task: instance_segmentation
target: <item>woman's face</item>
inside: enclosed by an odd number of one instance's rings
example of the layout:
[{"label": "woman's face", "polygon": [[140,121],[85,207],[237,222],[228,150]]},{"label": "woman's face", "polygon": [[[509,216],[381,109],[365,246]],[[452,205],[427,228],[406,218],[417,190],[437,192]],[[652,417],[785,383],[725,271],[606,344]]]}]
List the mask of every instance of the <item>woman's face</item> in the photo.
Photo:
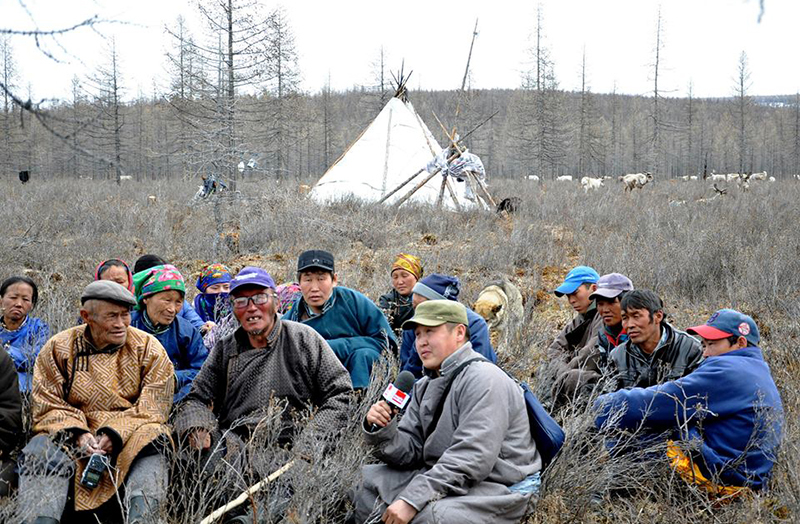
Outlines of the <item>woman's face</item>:
[{"label": "woman's face", "polygon": [[33,289],[29,284],[22,282],[18,282],[8,287],[0,302],[2,307],[3,317],[7,320],[15,323],[22,321],[26,317],[33,307]]},{"label": "woman's face", "polygon": [[205,293],[206,294],[210,295],[222,293],[229,293],[230,289],[230,285],[229,281],[224,283],[218,283],[207,287]]},{"label": "woman's face", "polygon": [[128,274],[127,270],[123,267],[119,266],[111,266],[106,269],[99,275],[101,280],[107,280],[115,282],[121,285],[127,289],[129,285]]},{"label": "woman's face", "polygon": [[391,273],[393,287],[401,296],[407,296],[411,293],[413,288],[417,281],[416,277],[411,273],[403,269],[396,269]]},{"label": "woman's face", "polygon": [[149,297],[143,299],[148,317],[155,323],[163,326],[170,325],[182,308],[184,295],[174,289],[157,293]]}]

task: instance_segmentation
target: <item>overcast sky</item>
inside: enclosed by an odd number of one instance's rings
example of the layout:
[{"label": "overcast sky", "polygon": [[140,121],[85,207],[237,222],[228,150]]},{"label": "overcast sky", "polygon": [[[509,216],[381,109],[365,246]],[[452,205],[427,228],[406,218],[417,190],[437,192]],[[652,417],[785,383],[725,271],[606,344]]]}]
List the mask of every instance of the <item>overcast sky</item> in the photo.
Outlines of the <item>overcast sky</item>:
[{"label": "overcast sky", "polygon": [[[411,88],[454,89],[460,87],[475,19],[480,19],[471,68],[473,88],[514,88],[520,85],[522,72],[530,67],[531,38],[535,25],[536,2],[489,0],[375,2],[371,0],[294,0],[286,3],[263,1],[267,10],[283,4],[296,39],[303,90],[317,92],[330,76],[332,88],[340,90],[372,83],[372,65],[384,45],[391,69],[397,69],[404,58],[406,70],[413,69]],[[796,54],[800,46],[800,0],[765,0],[765,11],[759,24],[759,0],[669,0],[661,5],[664,44],[660,87],[667,96],[685,96],[690,82],[697,97],[730,97],[741,51],[747,52],[751,74],[751,95],[793,94],[800,89],[800,74]],[[171,44],[163,29],[181,14],[191,19],[196,16],[196,3],[178,0],[24,0],[28,14],[18,0],[0,0],[0,28],[49,30],[69,26],[94,15],[128,23],[99,26],[99,33],[84,29],[43,45],[63,63],[57,63],[38,52],[31,38],[18,36],[11,38],[23,84],[30,84],[35,99],[65,97],[72,76],[85,76],[104,59],[109,44],[102,36],[115,36],[122,64],[121,69],[129,96],[166,85],[164,54]],[[629,94],[649,94],[652,90],[652,66],[659,1],[651,0],[544,0],[543,7],[545,44],[550,48],[560,86],[568,90],[579,89],[581,56],[585,46],[589,85],[593,92],[617,92]]]}]

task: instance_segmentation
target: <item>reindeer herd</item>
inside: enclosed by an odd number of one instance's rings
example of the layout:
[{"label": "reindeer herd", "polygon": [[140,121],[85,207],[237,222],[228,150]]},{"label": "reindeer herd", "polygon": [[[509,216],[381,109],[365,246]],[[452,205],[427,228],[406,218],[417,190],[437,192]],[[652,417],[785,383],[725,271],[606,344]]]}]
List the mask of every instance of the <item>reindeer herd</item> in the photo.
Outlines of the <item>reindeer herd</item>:
[{"label": "reindeer herd", "polygon": [[[712,169],[711,173],[706,173],[702,175],[687,175],[675,178],[670,180],[687,182],[702,181],[711,181],[717,194],[724,194],[727,190],[727,186],[718,187],[717,183],[722,182],[726,184],[736,184],[741,191],[748,191],[753,183],[762,182],[776,182],[775,176],[768,176],[766,171],[754,173],[744,173],[716,174]],[[635,189],[640,189],[650,182],[654,180],[653,174],[649,172],[620,175],[616,178],[622,186],[624,192],[631,192]],[[579,181],[585,193],[605,187],[605,183],[613,178],[609,176],[595,177],[583,176]],[[571,183],[578,179],[570,175],[562,175],[555,178],[557,183]],[[526,180],[539,183],[540,177],[536,175],[527,175]],[[792,175],[794,179],[800,181],[800,175]]]}]

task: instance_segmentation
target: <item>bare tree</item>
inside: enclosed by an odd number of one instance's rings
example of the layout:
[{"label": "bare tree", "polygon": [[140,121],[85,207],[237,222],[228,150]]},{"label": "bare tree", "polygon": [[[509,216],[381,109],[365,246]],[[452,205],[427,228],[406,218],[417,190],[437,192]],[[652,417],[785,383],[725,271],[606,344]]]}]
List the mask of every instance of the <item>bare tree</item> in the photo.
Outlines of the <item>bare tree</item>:
[{"label": "bare tree", "polygon": [[659,78],[663,46],[662,23],[661,11],[659,6],[657,18],[656,31],[656,38],[654,50],[653,75],[653,96],[651,113],[650,117],[651,121],[651,154],[649,162],[651,170],[655,173],[662,174],[662,166],[661,161],[662,157],[661,114],[661,95],[659,89]]},{"label": "bare tree", "polygon": [[745,173],[745,166],[748,156],[748,139],[749,115],[752,104],[752,102],[748,94],[751,86],[747,55],[743,50],[740,56],[738,63],[734,89],[735,99],[735,111],[737,127],[737,146],[739,173]]},{"label": "bare tree", "polygon": [[580,102],[578,113],[578,175],[582,176],[591,173],[605,173],[605,164],[601,132],[597,129],[603,118],[597,112],[593,95],[589,87],[587,75],[586,52],[584,47],[581,66],[581,79]]},{"label": "bare tree", "polygon": [[16,65],[13,56],[13,49],[8,35],[0,35],[0,73],[2,76],[2,84],[8,88],[2,91],[3,95],[2,138],[3,149],[0,166],[3,172],[9,172],[13,170],[12,153],[12,135],[13,103],[9,91],[16,88]]}]

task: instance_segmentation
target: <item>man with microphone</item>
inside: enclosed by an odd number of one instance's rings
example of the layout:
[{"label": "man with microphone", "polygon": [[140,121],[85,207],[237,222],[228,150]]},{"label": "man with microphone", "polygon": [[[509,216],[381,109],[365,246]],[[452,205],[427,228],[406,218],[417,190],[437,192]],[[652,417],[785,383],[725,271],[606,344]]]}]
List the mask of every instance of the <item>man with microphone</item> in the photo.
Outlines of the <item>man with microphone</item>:
[{"label": "man with microphone", "polygon": [[416,348],[424,367],[424,376],[414,386],[403,417],[396,416],[397,409],[384,400],[376,402],[367,413],[363,427],[367,443],[375,447],[375,455],[384,463],[364,466],[362,480],[354,496],[356,522],[360,523],[378,517],[388,524],[443,522],[485,522],[516,523],[523,517],[533,491],[515,486],[535,484],[541,467],[541,459],[531,435],[529,421],[521,388],[500,369],[473,350],[469,341],[467,312],[463,305],[449,300],[428,300],[416,307],[414,317],[404,323],[403,329],[415,329]]}]

